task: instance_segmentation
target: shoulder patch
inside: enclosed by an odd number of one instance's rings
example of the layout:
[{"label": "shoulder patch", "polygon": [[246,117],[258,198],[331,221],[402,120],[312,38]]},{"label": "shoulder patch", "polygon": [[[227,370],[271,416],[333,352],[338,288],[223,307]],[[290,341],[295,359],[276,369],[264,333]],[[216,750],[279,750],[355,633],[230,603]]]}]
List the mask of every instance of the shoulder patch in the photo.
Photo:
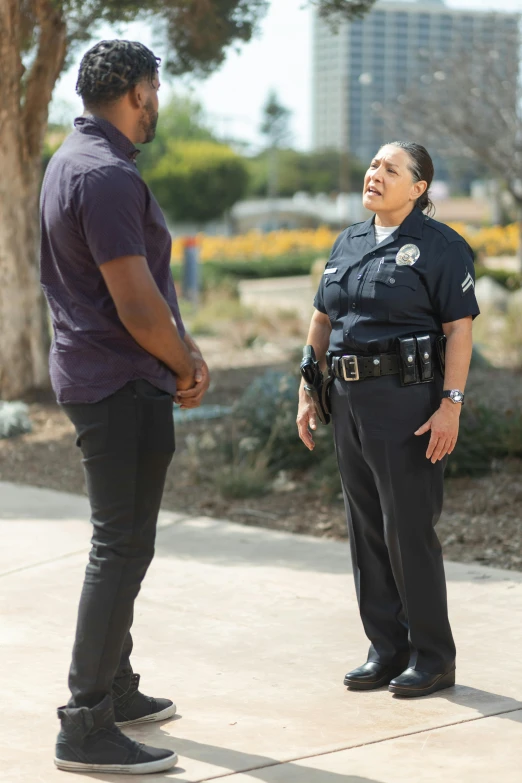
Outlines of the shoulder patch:
[{"label": "shoulder patch", "polygon": [[475,283],[470,273],[466,270],[467,274],[463,281],[461,285],[462,291],[462,297],[471,290],[474,290],[475,286]]}]

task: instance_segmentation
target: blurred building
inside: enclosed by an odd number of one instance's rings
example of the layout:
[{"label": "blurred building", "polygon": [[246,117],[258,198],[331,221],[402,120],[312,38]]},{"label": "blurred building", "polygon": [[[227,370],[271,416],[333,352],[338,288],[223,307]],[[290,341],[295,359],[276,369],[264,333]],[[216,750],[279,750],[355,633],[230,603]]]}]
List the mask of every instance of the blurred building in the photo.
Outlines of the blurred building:
[{"label": "blurred building", "polygon": [[[380,110],[409,89],[422,83],[422,65],[419,55],[428,54],[435,60],[442,62],[459,48],[469,47],[470,52],[486,45],[498,50],[502,57],[519,58],[518,28],[520,16],[513,13],[474,11],[450,9],[440,0],[418,0],[414,2],[399,2],[381,0],[362,20],[341,23],[336,33],[317,14],[314,20],[313,49],[313,147],[318,150],[330,148],[348,152],[364,162],[370,160],[380,146],[391,139]],[[516,101],[516,87],[514,83],[512,96]],[[445,173],[436,165],[439,176]],[[400,104],[397,113],[400,120]]]},{"label": "blurred building", "polygon": [[311,195],[306,193],[297,193],[292,198],[258,199],[240,201],[233,206],[230,212],[230,220],[233,233],[245,233],[252,230],[258,230],[264,232],[283,229],[316,228],[322,225],[340,229],[352,223],[364,220],[371,214],[363,206],[360,194],[339,194],[332,198],[324,194]]}]

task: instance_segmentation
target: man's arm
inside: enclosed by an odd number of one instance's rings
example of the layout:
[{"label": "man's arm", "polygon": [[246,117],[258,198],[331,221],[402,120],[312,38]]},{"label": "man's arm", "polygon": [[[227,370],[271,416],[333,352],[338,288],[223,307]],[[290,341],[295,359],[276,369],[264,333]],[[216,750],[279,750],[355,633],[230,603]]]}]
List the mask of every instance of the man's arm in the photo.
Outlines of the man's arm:
[{"label": "man's arm", "polygon": [[119,317],[124,326],[139,345],[166,365],[176,375],[179,390],[192,388],[195,382],[196,362],[189,345],[180,336],[169,306],[159,290],[151,274],[146,258],[142,256],[124,256],[101,264],[99,267],[115,305]]},{"label": "man's arm", "polygon": [[176,393],[175,402],[181,405],[182,409],[189,408],[195,408],[201,405],[202,400],[210,385],[210,376],[208,367],[199,348],[190,335],[186,333],[184,339],[185,343],[190,351],[195,361],[196,367],[194,382],[194,386],[188,390],[181,390]]}]

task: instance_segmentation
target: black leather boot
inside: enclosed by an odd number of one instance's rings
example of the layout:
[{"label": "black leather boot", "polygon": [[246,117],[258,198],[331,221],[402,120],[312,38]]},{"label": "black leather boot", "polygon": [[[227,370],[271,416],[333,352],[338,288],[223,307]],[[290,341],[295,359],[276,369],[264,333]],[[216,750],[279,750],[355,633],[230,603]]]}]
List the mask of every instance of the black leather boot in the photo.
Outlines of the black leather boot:
[{"label": "black leather boot", "polygon": [[344,680],[344,685],[353,690],[366,690],[377,689],[387,685],[404,670],[404,664],[382,664],[375,662],[369,661],[361,666],[346,674]]},{"label": "black leather boot", "polygon": [[389,687],[390,692],[398,696],[408,698],[425,696],[455,685],[455,668],[446,672],[436,674],[419,671],[412,668],[407,668],[402,674],[391,681]]}]

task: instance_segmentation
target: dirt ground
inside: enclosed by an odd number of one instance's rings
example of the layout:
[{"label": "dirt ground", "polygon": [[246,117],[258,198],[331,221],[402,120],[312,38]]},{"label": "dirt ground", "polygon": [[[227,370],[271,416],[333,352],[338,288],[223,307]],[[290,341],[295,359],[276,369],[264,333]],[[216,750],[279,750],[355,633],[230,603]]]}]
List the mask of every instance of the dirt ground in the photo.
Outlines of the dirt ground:
[{"label": "dirt ground", "polygon": [[[225,422],[214,420],[207,422],[184,422],[177,427],[177,453],[169,471],[163,503],[165,509],[226,519],[249,525],[256,525],[332,538],[341,538],[346,535],[343,504],[340,498],[328,499],[320,492],[307,490],[302,479],[287,481],[285,491],[269,492],[263,497],[246,500],[224,500],[202,475],[201,466],[195,471],[186,437],[201,437],[205,432],[218,433]],[[491,475],[480,478],[447,479],[445,512],[437,528],[447,559],[480,563],[522,571],[522,461],[513,460],[500,463]],[[74,446],[73,427],[54,402],[53,396],[28,397],[33,433],[0,442],[0,480],[77,493],[85,492],[79,450]],[[280,346],[258,345],[242,352],[236,368],[216,368],[224,354],[216,338],[203,339],[200,347],[213,350],[213,384],[206,400],[207,404],[231,404],[255,377],[274,364],[275,355],[281,360]],[[507,408],[522,405],[521,376],[502,370],[474,372],[468,391],[470,395],[477,395],[485,404],[494,402]],[[210,476],[213,457],[209,454],[207,470]],[[286,341],[287,352],[295,348]]]}]

